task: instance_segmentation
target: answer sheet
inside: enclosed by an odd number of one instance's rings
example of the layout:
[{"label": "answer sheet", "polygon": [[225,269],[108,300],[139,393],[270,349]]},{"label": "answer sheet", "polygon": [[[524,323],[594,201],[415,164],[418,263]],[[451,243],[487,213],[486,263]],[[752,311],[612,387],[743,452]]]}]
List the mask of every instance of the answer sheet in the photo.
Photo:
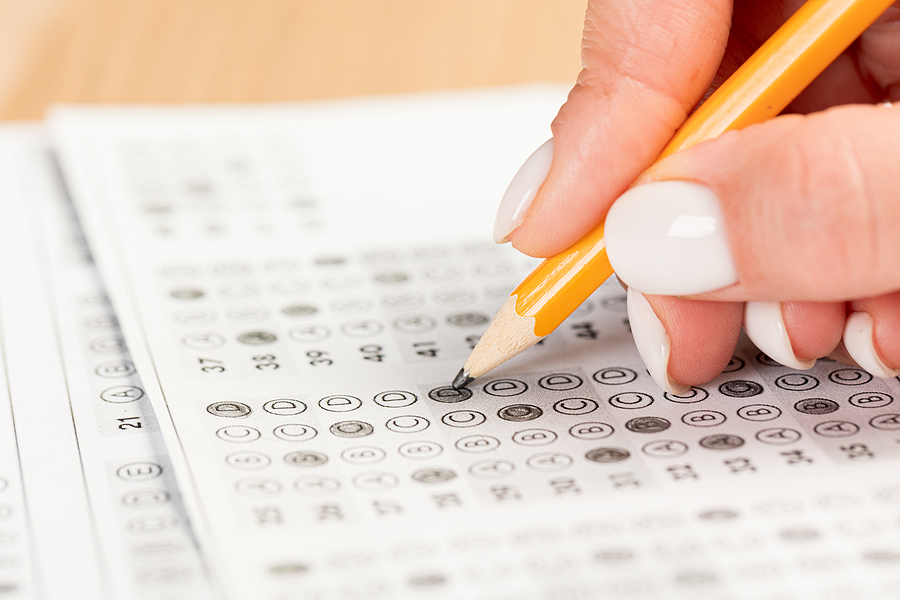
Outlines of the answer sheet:
[{"label": "answer sheet", "polygon": [[0,326],[5,377],[0,414],[3,471],[0,486],[0,593],[4,598],[205,600],[213,597],[202,560],[190,530],[153,413],[131,364],[112,309],[101,285],[60,180],[45,132],[38,126],[7,126],[0,129]]},{"label": "answer sheet", "polygon": [[897,380],[879,381],[863,371],[824,360],[805,373],[779,366],[744,342],[723,376],[680,397],[661,393],[645,371],[629,335],[622,290],[609,281],[553,335],[462,392],[447,386],[498,307],[537,262],[488,241],[492,214],[508,180],[527,155],[550,135],[547,126],[565,95],[558,88],[528,88],[323,103],[301,106],[154,108],[59,108],[50,121],[63,171],[161,430],[188,514],[216,584],[229,599],[450,598],[517,599],[622,598],[900,598],[900,416]]}]

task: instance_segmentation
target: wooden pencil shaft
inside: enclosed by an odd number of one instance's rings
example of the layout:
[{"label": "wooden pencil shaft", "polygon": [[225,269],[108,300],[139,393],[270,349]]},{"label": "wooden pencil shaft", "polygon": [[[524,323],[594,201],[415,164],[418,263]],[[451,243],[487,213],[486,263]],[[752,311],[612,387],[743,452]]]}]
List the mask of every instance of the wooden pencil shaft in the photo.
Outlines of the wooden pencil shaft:
[{"label": "wooden pencil shaft", "polygon": [[606,249],[603,240],[603,223],[600,223],[597,235],[600,243],[593,242],[593,237],[581,239],[589,243],[577,243],[564,252],[544,261],[513,291],[512,295],[517,297],[515,308],[517,314],[524,317],[536,317],[541,314],[540,320],[535,320],[534,335],[541,337],[546,336],[558,327],[577,307],[572,308],[569,296],[583,297],[580,304],[604,281],[612,275],[613,271],[606,255]]},{"label": "wooden pencil shaft", "polygon": [[533,333],[535,326],[532,318],[518,315],[515,310],[516,296],[514,294],[507,299],[466,361],[461,372],[460,381],[474,379],[491,370],[511,357],[539,342],[541,337]]}]

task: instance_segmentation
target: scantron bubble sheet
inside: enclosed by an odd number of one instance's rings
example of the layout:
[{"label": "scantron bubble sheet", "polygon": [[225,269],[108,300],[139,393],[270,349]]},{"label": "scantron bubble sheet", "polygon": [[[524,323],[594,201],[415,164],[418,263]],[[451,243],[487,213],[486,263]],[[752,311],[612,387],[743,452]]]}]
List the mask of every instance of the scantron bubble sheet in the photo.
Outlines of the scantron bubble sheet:
[{"label": "scantron bubble sheet", "polygon": [[59,179],[46,135],[38,125],[0,127],[0,337],[5,375],[0,413],[2,453],[0,480],[0,596],[7,598],[73,599],[202,600],[213,597],[201,557],[192,536],[151,407],[143,394],[112,312]]},{"label": "scantron bubble sheet", "polygon": [[201,547],[227,597],[284,599],[403,598],[565,599],[572,598],[879,598],[900,594],[900,506],[898,381],[877,381],[864,371],[824,360],[807,373],[781,367],[744,342],[721,377],[680,397],[664,394],[653,384],[631,342],[621,288],[613,280],[600,288],[556,333],[461,392],[447,386],[502,301],[537,262],[488,241],[492,214],[508,180],[530,151],[551,135],[547,126],[565,95],[558,88],[522,88],[289,106],[158,108],[59,108],[50,121],[65,176],[162,433]]}]

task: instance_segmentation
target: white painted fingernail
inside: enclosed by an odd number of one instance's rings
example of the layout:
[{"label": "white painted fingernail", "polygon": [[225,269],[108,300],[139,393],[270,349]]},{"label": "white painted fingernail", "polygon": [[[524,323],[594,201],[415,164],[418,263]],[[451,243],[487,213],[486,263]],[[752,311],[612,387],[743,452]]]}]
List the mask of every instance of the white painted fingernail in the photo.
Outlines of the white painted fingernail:
[{"label": "white painted fingernail", "polygon": [[751,341],[762,351],[771,358],[783,365],[794,369],[805,370],[814,366],[816,360],[801,360],[795,354],[786,329],[780,302],[748,302],[745,306],[743,325],[745,332]]},{"label": "white painted fingernail", "polygon": [[885,378],[892,378],[900,374],[900,369],[892,369],[884,363],[874,346],[874,322],[871,316],[865,312],[853,312],[848,318],[845,325],[843,336],[843,343],[848,353],[857,363],[861,367],[876,377]]},{"label": "white painted fingernail", "polygon": [[660,387],[671,394],[679,395],[687,392],[690,388],[676,382],[670,378],[667,371],[670,351],[670,343],[668,334],[645,297],[634,288],[629,288],[627,292],[627,312],[632,333],[639,353],[652,377]]},{"label": "white painted fingernail", "polygon": [[711,291],[731,285],[739,280],[730,252],[717,196],[706,186],[684,181],[663,181],[638,186],[627,191],[612,205],[605,223],[605,241],[609,260],[621,280],[645,293],[664,295],[688,295]]},{"label": "white painted fingernail", "polygon": [[508,242],[507,237],[524,222],[527,213],[541,185],[548,175],[553,155],[553,139],[551,138],[535,150],[521,166],[507,188],[500,203],[495,220],[493,232],[493,240],[499,244]]}]

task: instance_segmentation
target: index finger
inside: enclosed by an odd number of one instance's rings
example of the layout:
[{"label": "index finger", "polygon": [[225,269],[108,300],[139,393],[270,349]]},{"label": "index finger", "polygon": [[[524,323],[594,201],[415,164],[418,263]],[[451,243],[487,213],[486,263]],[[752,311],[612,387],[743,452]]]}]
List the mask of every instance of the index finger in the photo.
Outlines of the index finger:
[{"label": "index finger", "polygon": [[732,6],[731,0],[590,0],[587,11],[582,52],[583,70],[553,124],[553,158],[549,172],[532,203],[525,222],[508,236],[517,250],[536,256],[549,256],[566,248],[602,219],[614,199],[649,165],[710,86],[728,41]]}]

